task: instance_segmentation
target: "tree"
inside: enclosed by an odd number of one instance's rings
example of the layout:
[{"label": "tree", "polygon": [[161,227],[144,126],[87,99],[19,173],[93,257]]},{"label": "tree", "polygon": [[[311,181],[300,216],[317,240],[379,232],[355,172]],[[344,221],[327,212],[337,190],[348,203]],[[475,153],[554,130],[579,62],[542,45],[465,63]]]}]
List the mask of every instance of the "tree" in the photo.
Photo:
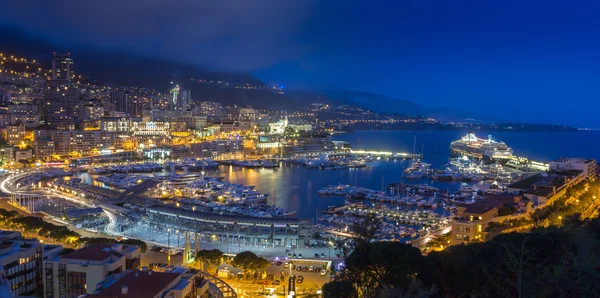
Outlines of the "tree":
[{"label": "tree", "polygon": [[253,253],[249,251],[245,251],[237,254],[232,261],[232,265],[242,270],[247,274],[253,271],[253,264],[254,260],[258,257]]},{"label": "tree", "polygon": [[380,242],[362,241],[345,260],[346,268],[336,280],[325,285],[323,291],[325,297],[444,297],[600,297],[600,291],[600,246],[600,218],[585,222],[576,216],[563,218],[564,224],[560,227],[533,228],[527,233],[503,233],[486,242],[452,246],[440,251],[432,252],[424,257],[418,249],[395,242]]},{"label": "tree", "polygon": [[357,237],[358,244],[368,242],[375,239],[376,235],[380,228],[382,223],[380,219],[378,219],[373,215],[372,215],[360,220],[355,221],[352,226],[352,230]]},{"label": "tree", "polygon": [[244,251],[237,254],[232,261],[232,265],[238,268],[243,270],[245,274],[262,272],[270,266],[270,262],[263,258],[258,256],[252,252],[248,251]]},{"label": "tree", "polygon": [[329,282],[324,285],[322,289],[323,297],[328,298],[357,298],[358,294],[351,280],[337,280],[335,281]]},{"label": "tree", "polygon": [[431,288],[426,288],[420,280],[414,280],[412,284],[408,288],[404,289],[392,287],[384,289],[382,293],[382,298],[428,298],[433,296],[437,294],[438,290],[435,285],[430,287]]},{"label": "tree", "polygon": [[422,276],[426,271],[427,264],[419,249],[397,242],[386,243],[382,242],[367,243],[365,242],[358,245],[354,251],[350,254],[346,260],[347,277],[352,280],[358,291],[363,296],[374,297],[380,295],[382,289],[392,286],[406,288],[411,285],[417,276]]},{"label": "tree", "polygon": [[215,273],[216,269],[221,263],[223,259],[223,252],[217,249],[211,250],[202,250],[198,252],[194,261],[200,265],[200,263],[205,263],[210,274],[211,273]]}]

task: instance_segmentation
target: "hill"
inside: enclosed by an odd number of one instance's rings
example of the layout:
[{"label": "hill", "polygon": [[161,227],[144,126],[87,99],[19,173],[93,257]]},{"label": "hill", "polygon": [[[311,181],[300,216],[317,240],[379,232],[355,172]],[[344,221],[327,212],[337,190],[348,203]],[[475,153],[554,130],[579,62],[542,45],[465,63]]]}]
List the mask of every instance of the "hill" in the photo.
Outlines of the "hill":
[{"label": "hill", "polygon": [[[192,90],[192,99],[196,101],[210,100],[220,102],[226,105],[252,106],[256,108],[267,108],[285,110],[295,110],[301,107],[296,100],[284,95],[279,94],[265,88],[265,84],[251,74],[245,73],[219,72],[198,65],[173,61],[157,57],[142,56],[126,52],[108,51],[79,46],[65,48],[14,28],[5,26],[0,28],[0,52],[38,59],[46,67],[51,67],[52,52],[63,53],[70,53],[75,62],[74,68],[76,72],[87,77],[93,82],[121,86],[130,86],[150,88],[165,92],[171,87],[171,82],[179,84],[184,88]],[[239,86],[248,86],[253,89],[240,89]]]}]

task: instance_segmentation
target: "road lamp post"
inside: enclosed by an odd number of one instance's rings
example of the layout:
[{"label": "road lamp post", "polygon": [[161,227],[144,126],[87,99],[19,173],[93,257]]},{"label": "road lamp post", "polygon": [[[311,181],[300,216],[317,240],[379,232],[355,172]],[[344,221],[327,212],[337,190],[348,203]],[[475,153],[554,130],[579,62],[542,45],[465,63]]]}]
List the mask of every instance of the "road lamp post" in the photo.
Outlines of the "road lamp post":
[{"label": "road lamp post", "polygon": [[170,254],[171,256],[170,251],[171,253],[170,248],[170,233],[171,229],[169,228],[167,229],[168,233],[168,242],[167,259],[167,268],[170,267],[170,259],[171,261]]}]

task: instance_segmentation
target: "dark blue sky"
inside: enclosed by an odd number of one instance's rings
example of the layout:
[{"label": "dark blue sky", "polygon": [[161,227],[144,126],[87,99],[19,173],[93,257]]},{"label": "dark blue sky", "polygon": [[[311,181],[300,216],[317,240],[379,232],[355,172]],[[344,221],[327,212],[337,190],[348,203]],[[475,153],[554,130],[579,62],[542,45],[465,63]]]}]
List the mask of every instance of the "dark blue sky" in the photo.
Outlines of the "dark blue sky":
[{"label": "dark blue sky", "polygon": [[216,69],[251,72],[266,82],[292,88],[303,87],[317,89],[331,86],[372,92],[414,101],[426,106],[450,106],[511,121],[554,123],[579,126],[600,127],[600,120],[597,116],[600,72],[600,1],[507,0],[503,1],[472,0],[354,1],[284,0],[230,1],[164,1],[160,0],[100,1],[10,1],[0,13],[0,19],[55,42],[81,44],[126,50],[204,64]]}]

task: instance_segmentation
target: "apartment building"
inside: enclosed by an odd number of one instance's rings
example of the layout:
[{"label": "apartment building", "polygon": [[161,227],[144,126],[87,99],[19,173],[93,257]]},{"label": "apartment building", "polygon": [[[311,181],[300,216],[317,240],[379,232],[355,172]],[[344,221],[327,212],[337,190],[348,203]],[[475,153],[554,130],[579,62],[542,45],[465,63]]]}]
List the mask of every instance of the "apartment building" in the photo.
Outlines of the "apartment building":
[{"label": "apartment building", "polygon": [[57,297],[74,298],[87,294],[92,294],[96,288],[96,285],[103,281],[106,277],[139,267],[140,256],[141,252],[138,246],[118,244],[92,244],[65,255],[46,260],[44,264],[45,298],[52,298]]},{"label": "apartment building", "polygon": [[89,154],[95,151],[99,152],[105,149],[108,149],[115,146],[115,136],[114,132],[100,131],[64,130],[60,131],[55,131],[54,137],[55,145],[55,152],[60,155],[78,154],[83,155]]},{"label": "apartment building", "polygon": [[86,298],[130,297],[161,297],[184,298],[200,297],[204,294],[207,294],[205,288],[204,293],[197,293],[196,279],[193,274],[182,273],[178,272],[155,272],[147,270],[140,271],[138,270],[133,270],[110,276],[102,282],[98,284],[97,288],[92,295],[86,295]]}]

